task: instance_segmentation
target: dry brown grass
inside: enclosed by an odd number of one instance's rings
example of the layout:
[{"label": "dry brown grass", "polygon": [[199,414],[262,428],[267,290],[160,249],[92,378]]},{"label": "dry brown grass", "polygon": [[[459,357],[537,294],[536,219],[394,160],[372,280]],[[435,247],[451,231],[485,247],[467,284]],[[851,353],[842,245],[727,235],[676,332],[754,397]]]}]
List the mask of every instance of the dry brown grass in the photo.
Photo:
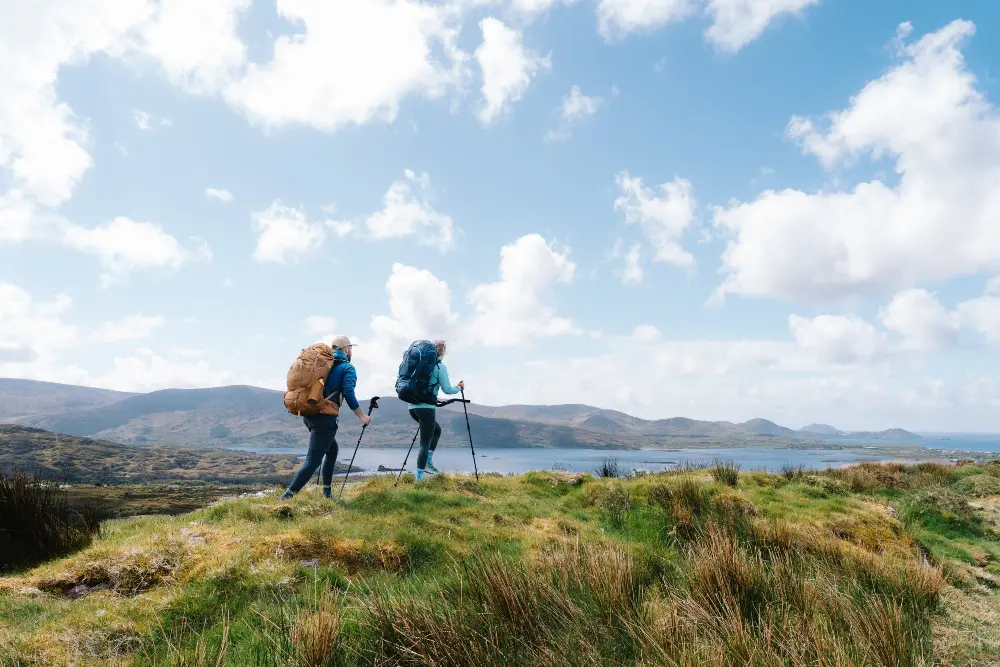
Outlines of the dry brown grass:
[{"label": "dry brown grass", "polygon": [[404,567],[407,555],[401,546],[392,542],[373,542],[355,538],[329,537],[299,530],[293,530],[265,537],[253,548],[258,555],[288,561],[316,561],[320,566],[336,565],[342,567],[350,574],[377,569],[387,571],[398,571]]},{"label": "dry brown grass", "polygon": [[326,667],[335,663],[343,651],[341,633],[341,596],[332,593],[327,581],[322,591],[314,596],[309,607],[297,609],[292,629],[292,642],[304,667]]}]

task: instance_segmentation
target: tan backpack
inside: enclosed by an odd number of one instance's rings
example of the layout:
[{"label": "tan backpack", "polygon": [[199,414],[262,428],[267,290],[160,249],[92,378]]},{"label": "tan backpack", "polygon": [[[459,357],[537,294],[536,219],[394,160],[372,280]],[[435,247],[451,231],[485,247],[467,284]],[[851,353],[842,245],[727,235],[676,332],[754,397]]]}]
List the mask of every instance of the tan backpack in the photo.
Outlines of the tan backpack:
[{"label": "tan backpack", "polygon": [[327,344],[317,343],[302,350],[289,369],[286,378],[286,392],[284,396],[284,405],[291,414],[298,416],[310,416],[318,414],[338,415],[342,396],[337,396],[337,402],[323,398],[325,379],[335,363],[333,349]]}]

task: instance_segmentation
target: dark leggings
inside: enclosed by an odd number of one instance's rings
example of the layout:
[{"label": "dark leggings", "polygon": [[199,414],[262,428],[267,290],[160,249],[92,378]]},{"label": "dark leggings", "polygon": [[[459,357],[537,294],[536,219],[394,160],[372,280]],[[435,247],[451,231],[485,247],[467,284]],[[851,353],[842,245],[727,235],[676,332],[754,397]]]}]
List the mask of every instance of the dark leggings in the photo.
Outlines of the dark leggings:
[{"label": "dark leggings", "polygon": [[413,420],[419,423],[420,443],[420,448],[417,460],[417,469],[425,469],[429,451],[435,451],[441,435],[441,428],[436,422],[436,408],[411,408],[409,412]]},{"label": "dark leggings", "polygon": [[305,459],[297,472],[288,488],[292,493],[296,493],[305,485],[322,462],[321,479],[324,486],[330,486],[338,453],[338,445],[335,438],[338,427],[337,417],[330,415],[305,416],[303,420],[310,432],[309,448]]}]

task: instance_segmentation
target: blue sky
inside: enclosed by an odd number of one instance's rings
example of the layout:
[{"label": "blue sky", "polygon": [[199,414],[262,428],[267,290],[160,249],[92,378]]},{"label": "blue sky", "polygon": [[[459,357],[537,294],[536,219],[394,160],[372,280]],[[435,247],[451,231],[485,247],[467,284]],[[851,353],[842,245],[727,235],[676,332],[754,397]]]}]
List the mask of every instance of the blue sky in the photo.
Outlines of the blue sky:
[{"label": "blue sky", "polygon": [[795,427],[818,420],[849,428],[996,431],[1000,363],[1000,243],[1000,123],[996,110],[1000,9],[990,2],[932,3],[813,0],[496,0],[325,2],[314,0],[138,0],[125,10],[110,0],[0,1],[0,14],[15,17],[0,28],[0,374],[134,390],[244,383],[282,389],[286,369],[301,347],[338,332],[354,337],[362,393],[390,393],[396,365],[409,340],[426,336],[449,338],[451,376],[467,380],[471,399],[491,404],[587,402],[646,416],[742,420],[760,416]]}]

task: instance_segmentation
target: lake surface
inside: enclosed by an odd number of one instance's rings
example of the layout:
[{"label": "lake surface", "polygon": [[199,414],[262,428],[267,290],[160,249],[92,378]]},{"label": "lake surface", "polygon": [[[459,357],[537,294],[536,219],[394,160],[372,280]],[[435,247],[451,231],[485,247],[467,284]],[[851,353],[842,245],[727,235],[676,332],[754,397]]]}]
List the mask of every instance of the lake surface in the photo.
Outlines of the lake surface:
[{"label": "lake surface", "polygon": [[855,444],[871,444],[876,443],[880,445],[916,445],[938,450],[976,451],[981,452],[1000,453],[1000,435],[996,434],[940,433],[927,433],[916,439],[888,439],[870,440],[843,438],[830,438],[825,440],[832,443]]},{"label": "lake surface", "polygon": [[[621,469],[656,471],[676,468],[680,463],[709,464],[715,459],[735,460],[745,470],[765,469],[778,472],[784,464],[814,469],[836,467],[862,461],[883,461],[896,460],[891,456],[850,451],[771,448],[756,448],[604,450],[576,448],[547,449],[543,448],[504,448],[476,449],[476,465],[480,472],[521,473],[529,471],[558,469],[573,472],[593,472],[606,457],[616,458]],[[392,468],[400,468],[408,450],[404,448],[372,448],[361,446],[353,463],[367,472],[377,472],[379,464]],[[434,455],[434,464],[441,472],[473,472],[473,460],[469,447],[440,447]],[[304,456],[305,450],[245,447],[240,450],[262,453]],[[338,461],[349,464],[354,444],[339,449]],[[406,465],[407,471],[414,472],[417,450],[415,446]]]}]

